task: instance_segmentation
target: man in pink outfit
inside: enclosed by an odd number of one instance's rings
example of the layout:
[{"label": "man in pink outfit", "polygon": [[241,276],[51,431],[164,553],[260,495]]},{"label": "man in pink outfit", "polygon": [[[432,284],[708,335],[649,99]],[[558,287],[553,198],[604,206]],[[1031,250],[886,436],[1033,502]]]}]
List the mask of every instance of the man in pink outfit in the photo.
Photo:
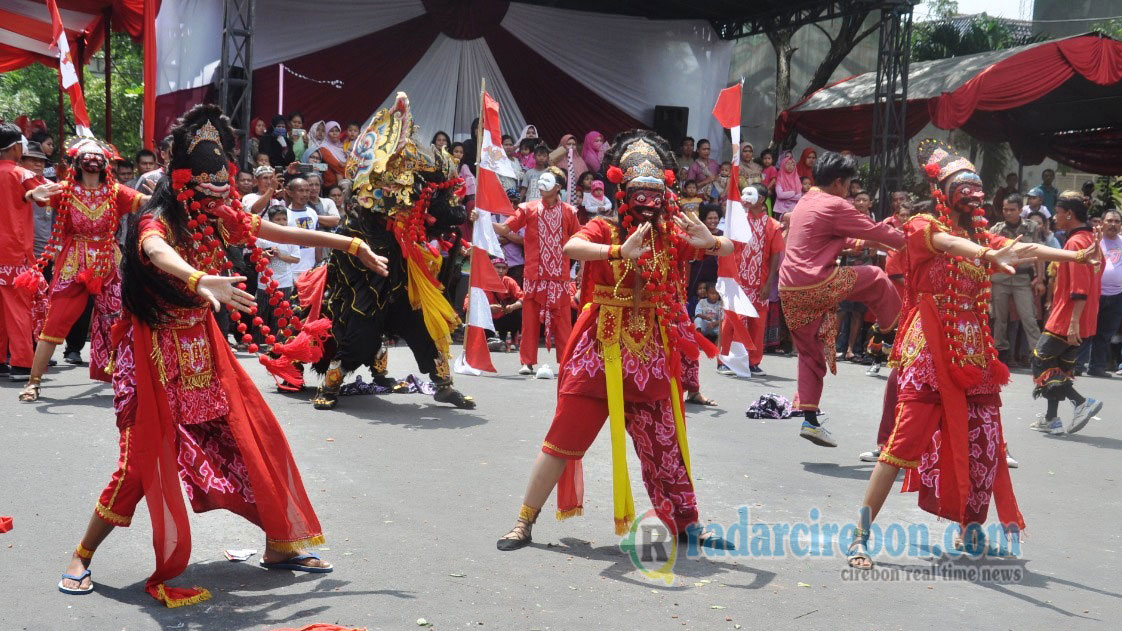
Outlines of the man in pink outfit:
[{"label": "man in pink outfit", "polygon": [[894,250],[904,245],[904,234],[887,224],[874,222],[845,199],[850,181],[856,174],[856,159],[832,152],[823,152],[814,166],[815,186],[801,198],[791,214],[784,259],[779,270],[779,286],[782,308],[798,353],[798,383],[795,404],[805,415],[800,435],[821,446],[837,447],[836,442],[818,419],[819,404],[827,366],[836,374],[834,347],[837,331],[836,311],[841,300],[865,303],[877,317],[877,336],[895,327],[901,304],[898,294],[883,270],[875,266],[838,267],[837,259],[842,250],[868,247],[862,242],[873,241]]}]

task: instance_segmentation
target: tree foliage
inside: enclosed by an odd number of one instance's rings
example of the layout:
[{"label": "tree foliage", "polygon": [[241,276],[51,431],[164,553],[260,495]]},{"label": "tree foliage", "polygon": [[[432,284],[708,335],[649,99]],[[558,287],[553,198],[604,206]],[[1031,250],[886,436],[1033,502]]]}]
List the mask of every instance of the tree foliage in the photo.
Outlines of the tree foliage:
[{"label": "tree foliage", "polygon": [[[112,33],[112,123],[114,143],[126,158],[141,147],[141,126],[144,90],[142,48],[123,33]],[[58,134],[58,96],[59,84],[57,67],[36,63],[21,69],[0,74],[0,118],[9,122],[24,114],[33,119],[43,119],[49,131]],[[93,133],[100,138],[105,138],[105,78],[103,73],[94,73],[91,66],[104,67],[104,51],[99,51],[84,70],[84,93]],[[64,96],[65,131],[68,137],[74,130],[69,98]]]}]

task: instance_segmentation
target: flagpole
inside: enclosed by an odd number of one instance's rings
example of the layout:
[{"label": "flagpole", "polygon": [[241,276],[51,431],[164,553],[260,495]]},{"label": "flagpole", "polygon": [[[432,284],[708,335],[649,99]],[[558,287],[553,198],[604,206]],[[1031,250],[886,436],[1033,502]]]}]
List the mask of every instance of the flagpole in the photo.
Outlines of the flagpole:
[{"label": "flagpole", "polygon": [[[477,174],[479,172],[483,140],[484,116],[485,118],[484,105],[484,99],[486,87],[485,77],[481,77],[481,84],[479,102],[479,113],[478,122],[476,130],[476,157],[475,161]],[[470,307],[471,302],[470,297],[471,290],[474,285],[474,257],[478,248],[473,235],[472,244],[469,254],[469,285],[468,289],[469,297],[468,303]],[[467,333],[465,328],[465,345],[467,340]],[[477,195],[478,193],[478,175],[477,177]]]}]

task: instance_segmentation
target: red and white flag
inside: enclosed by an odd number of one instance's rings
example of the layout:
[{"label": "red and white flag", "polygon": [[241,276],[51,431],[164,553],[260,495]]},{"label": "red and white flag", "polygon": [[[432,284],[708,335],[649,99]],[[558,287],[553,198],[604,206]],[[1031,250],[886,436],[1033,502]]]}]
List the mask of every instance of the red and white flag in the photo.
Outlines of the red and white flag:
[{"label": "red and white flag", "polygon": [[492,213],[509,215],[515,212],[498,176],[515,177],[513,170],[502,146],[494,141],[501,138],[497,102],[484,92],[480,159],[477,164],[476,219],[473,226],[467,319],[463,351],[453,364],[453,371],[462,374],[480,375],[484,372],[497,372],[492,363],[485,333],[494,329],[487,292],[506,290],[491,262],[491,256],[502,257],[502,249],[492,224]]},{"label": "red and white flag", "polygon": [[52,18],[52,40],[50,47],[57,50],[59,59],[59,75],[61,87],[69,93],[75,124],[77,135],[92,137],[89,119],[81,86],[79,82],[75,63],[70,51],[68,42],[58,8],[56,0],[47,0],[48,7]]},{"label": "red and white flag", "polygon": [[[750,299],[739,284],[735,249],[733,253],[718,258],[717,289],[722,298],[724,311],[721,334],[721,361],[740,374],[739,366],[743,364],[745,376],[750,375],[747,365],[747,351],[755,346],[741,317],[760,317]],[[733,149],[728,187],[726,194],[725,234],[740,248],[750,243],[754,238],[748,222],[739,187],[740,149],[740,128],[743,81],[721,91],[713,112],[714,116],[722,126],[729,130]]]}]

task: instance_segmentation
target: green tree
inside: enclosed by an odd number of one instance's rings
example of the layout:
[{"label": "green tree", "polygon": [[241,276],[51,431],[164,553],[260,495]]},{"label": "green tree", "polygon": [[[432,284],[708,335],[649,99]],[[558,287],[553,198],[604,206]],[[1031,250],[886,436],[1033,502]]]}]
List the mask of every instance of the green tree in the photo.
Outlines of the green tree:
[{"label": "green tree", "polygon": [[[126,157],[141,147],[141,125],[143,102],[143,71],[142,48],[123,33],[112,33],[112,64],[113,142]],[[51,133],[58,133],[58,93],[59,87],[57,67],[36,63],[21,69],[0,74],[0,119],[11,121],[24,114],[33,119],[43,119]],[[105,138],[105,99],[104,52],[99,50],[84,70],[84,93],[93,133],[100,138]],[[69,98],[64,95],[65,131],[68,137],[74,133],[74,129]]]},{"label": "green tree", "polygon": [[1122,18],[1114,18],[1109,20],[1097,23],[1092,26],[1092,30],[1108,36],[1118,40],[1122,40]]},{"label": "green tree", "polygon": [[[913,31],[911,58],[913,63],[970,55],[1016,47],[1044,40],[1045,35],[1020,35],[1005,21],[992,18],[984,14],[970,20],[952,19],[954,13],[945,6],[956,4],[945,0],[938,0],[933,12],[942,19],[917,24]],[[970,156],[979,166],[979,174],[989,189],[1003,180],[1002,176],[1014,158],[1008,143],[981,142],[960,130],[955,133],[963,136],[970,149]]]}]

